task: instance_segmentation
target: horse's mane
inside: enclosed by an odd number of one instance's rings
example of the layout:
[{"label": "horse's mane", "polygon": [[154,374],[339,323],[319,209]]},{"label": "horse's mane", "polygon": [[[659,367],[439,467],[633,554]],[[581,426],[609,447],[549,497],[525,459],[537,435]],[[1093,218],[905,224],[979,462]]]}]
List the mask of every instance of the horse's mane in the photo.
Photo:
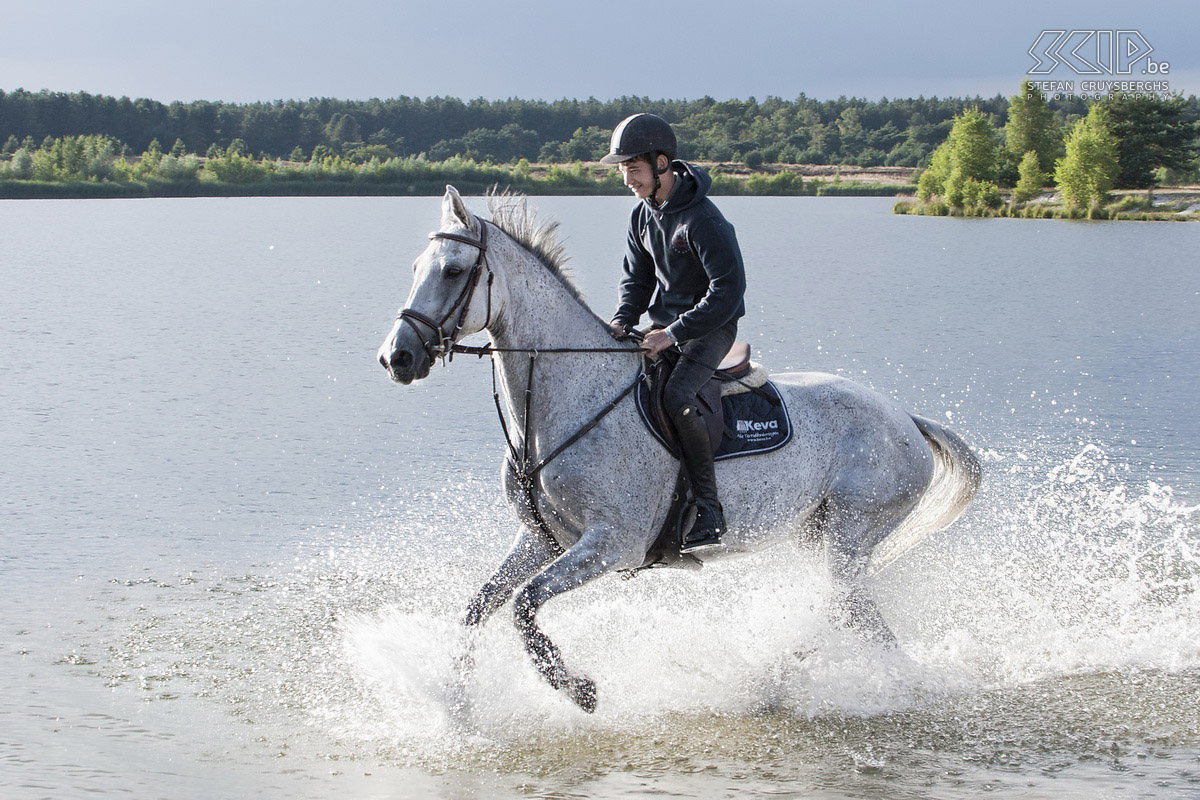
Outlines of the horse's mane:
[{"label": "horse's mane", "polygon": [[488,208],[494,224],[538,259],[553,275],[557,277],[575,298],[586,304],[585,298],[573,282],[566,264],[568,259],[564,246],[557,238],[559,223],[555,221],[544,222],[538,219],[536,213],[530,209],[525,196],[505,190],[501,192],[493,191],[488,194]]}]

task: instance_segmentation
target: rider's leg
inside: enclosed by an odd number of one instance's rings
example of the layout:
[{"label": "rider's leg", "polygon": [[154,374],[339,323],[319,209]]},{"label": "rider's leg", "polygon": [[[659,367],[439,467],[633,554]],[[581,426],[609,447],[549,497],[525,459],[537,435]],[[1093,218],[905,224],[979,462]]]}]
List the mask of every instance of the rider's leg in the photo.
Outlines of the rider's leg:
[{"label": "rider's leg", "polygon": [[702,337],[684,342],[680,347],[683,354],[665,387],[664,400],[679,438],[682,460],[697,502],[697,519],[685,538],[682,548],[684,552],[718,544],[725,527],[724,513],[718,498],[715,468],[707,427],[698,414],[697,393],[712,376],[714,369],[728,352],[736,336],[737,322],[732,322]]}]

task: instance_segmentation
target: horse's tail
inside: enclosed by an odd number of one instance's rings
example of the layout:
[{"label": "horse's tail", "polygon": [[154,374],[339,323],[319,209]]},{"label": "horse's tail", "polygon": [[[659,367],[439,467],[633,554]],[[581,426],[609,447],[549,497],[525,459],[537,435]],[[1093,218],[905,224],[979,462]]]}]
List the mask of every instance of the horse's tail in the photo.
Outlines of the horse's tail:
[{"label": "horse's tail", "polygon": [[876,547],[870,565],[871,572],[878,572],[922,541],[929,535],[952,524],[971,503],[982,482],[982,466],[967,443],[960,436],[941,424],[916,415],[910,415],[930,447],[934,457],[934,472],[930,483],[913,509],[897,528]]}]

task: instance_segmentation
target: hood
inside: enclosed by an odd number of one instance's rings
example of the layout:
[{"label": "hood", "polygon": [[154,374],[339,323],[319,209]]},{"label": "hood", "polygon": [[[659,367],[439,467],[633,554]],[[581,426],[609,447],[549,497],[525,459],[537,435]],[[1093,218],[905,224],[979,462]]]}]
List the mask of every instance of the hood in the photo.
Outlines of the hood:
[{"label": "hood", "polygon": [[695,206],[707,197],[707,193],[712,184],[712,179],[704,168],[686,161],[674,160],[671,167],[677,176],[676,183],[667,199],[662,206],[654,210],[660,213],[676,213]]}]

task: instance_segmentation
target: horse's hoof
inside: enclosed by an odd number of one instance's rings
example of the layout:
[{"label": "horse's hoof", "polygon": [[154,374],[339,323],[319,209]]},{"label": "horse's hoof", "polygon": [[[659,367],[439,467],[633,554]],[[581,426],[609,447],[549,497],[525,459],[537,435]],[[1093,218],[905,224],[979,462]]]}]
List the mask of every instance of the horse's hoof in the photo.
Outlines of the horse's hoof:
[{"label": "horse's hoof", "polygon": [[571,699],[586,713],[594,713],[597,703],[596,684],[592,681],[585,678],[577,679],[573,677],[565,688]]}]

